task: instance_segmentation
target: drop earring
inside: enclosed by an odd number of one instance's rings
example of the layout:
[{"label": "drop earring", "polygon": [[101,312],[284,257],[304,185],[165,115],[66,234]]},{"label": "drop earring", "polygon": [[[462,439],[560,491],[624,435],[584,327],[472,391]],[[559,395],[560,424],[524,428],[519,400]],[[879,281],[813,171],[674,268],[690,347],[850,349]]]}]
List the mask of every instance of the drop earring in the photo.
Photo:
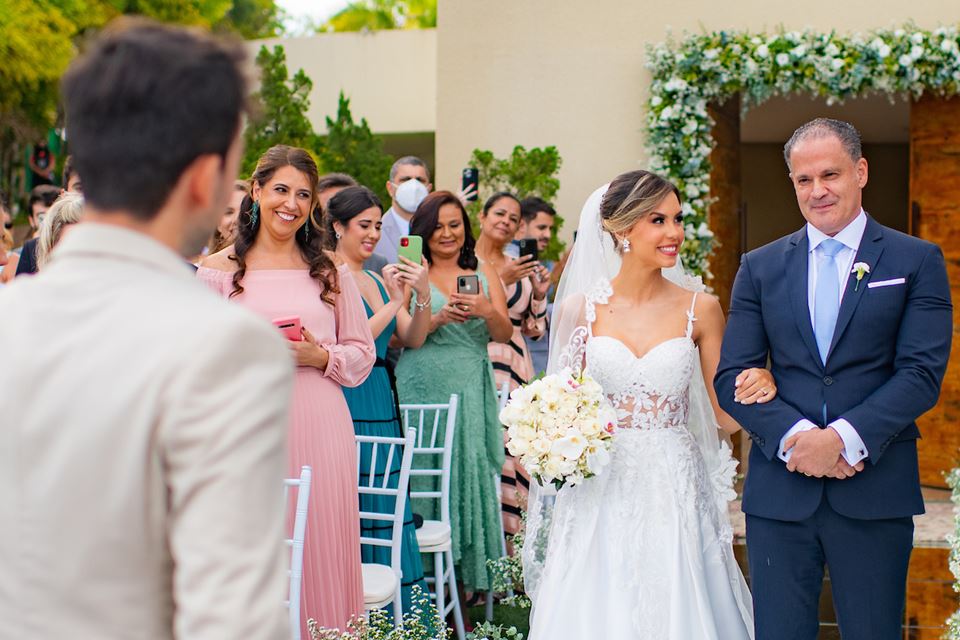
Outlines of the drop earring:
[{"label": "drop earring", "polygon": [[252,206],[250,218],[251,222],[251,227],[256,227],[258,222],[259,214],[259,208],[260,210],[259,202],[255,201]]},{"label": "drop earring", "polygon": [[305,242],[309,242],[309,234],[311,223],[309,219],[308,219],[305,225],[305,232],[304,234],[305,238]]},{"label": "drop earring", "polygon": [[624,237],[621,242],[622,246],[622,252],[625,253],[629,253],[631,250],[631,244],[629,238]]}]

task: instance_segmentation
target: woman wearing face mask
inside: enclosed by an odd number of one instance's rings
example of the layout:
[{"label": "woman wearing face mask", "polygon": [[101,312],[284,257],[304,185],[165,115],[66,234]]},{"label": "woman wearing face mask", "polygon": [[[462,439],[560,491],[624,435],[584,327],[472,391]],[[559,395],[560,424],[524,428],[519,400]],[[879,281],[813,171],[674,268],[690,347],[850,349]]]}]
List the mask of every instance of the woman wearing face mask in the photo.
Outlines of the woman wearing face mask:
[{"label": "woman wearing face mask", "polygon": [[[425,260],[420,266],[402,257],[400,263],[384,266],[382,276],[361,266],[370,256],[379,237],[382,213],[380,201],[372,191],[362,186],[346,187],[330,199],[325,209],[326,245],[337,254],[353,275],[359,287],[370,329],[375,340],[377,361],[369,377],[360,386],[343,389],[357,436],[403,437],[392,368],[386,359],[387,344],[394,335],[403,344],[414,348],[423,345],[430,325],[430,287]],[[427,594],[427,589],[409,501],[404,518],[402,546],[402,585],[403,613],[412,611],[411,589],[416,584]],[[360,511],[389,513],[393,508],[393,499],[386,497],[361,495]],[[390,565],[391,549],[366,545],[361,550],[363,561]],[[390,538],[390,529],[381,522],[363,520],[360,535],[369,537]],[[400,466],[400,458],[395,457],[388,471],[385,460],[379,460],[377,487],[382,483],[382,474],[388,472],[396,479]],[[365,446],[361,468],[368,469],[370,450]],[[369,481],[369,476],[360,478],[361,484]],[[410,305],[412,294],[414,305]]]},{"label": "woman wearing face mask", "polygon": [[291,475],[298,475],[301,465],[311,465],[313,472],[303,564],[302,637],[309,637],[305,621],[311,616],[323,627],[343,629],[350,618],[364,613],[360,556],[356,453],[353,426],[342,388],[360,385],[369,374],[375,360],[374,344],[356,282],[346,267],[337,268],[322,247],[321,230],[311,218],[316,205],[317,166],[306,150],[279,145],[268,150],[259,160],[252,178],[252,194],[241,207],[235,244],[204,259],[196,275],[215,290],[270,320],[297,316],[303,328],[301,339],[288,342],[297,370],[291,409],[288,442]]},{"label": "woman wearing face mask", "polygon": [[[504,252],[514,237],[521,222],[521,209],[519,199],[507,192],[494,193],[485,203],[480,216],[481,233],[476,246],[477,257],[483,262],[495,268],[504,287],[513,332],[510,341],[505,344],[492,342],[487,346],[498,388],[506,381],[511,390],[530,381],[534,375],[533,364],[523,336],[539,339],[546,331],[546,295],[550,285],[549,272],[529,255],[519,259],[511,259]],[[529,476],[505,449],[505,462],[501,475],[503,485],[501,493],[504,529],[507,534],[516,534],[520,524],[520,506],[524,501],[529,489]]]},{"label": "woman wearing face mask", "polygon": [[[460,396],[454,444],[451,495],[453,553],[457,566],[457,576],[469,591],[488,591],[491,585],[486,562],[500,556],[499,506],[494,479],[503,464],[502,428],[499,423],[495,383],[487,351],[488,341],[507,342],[513,335],[502,287],[496,272],[490,265],[479,265],[474,252],[474,243],[467,214],[458,198],[447,190],[432,193],[421,205],[413,219],[410,232],[424,239],[424,256],[429,264],[431,325],[429,335],[421,348],[405,350],[396,369],[401,402],[431,403],[446,402],[452,393]],[[479,294],[457,293],[460,276],[479,280]]]}]

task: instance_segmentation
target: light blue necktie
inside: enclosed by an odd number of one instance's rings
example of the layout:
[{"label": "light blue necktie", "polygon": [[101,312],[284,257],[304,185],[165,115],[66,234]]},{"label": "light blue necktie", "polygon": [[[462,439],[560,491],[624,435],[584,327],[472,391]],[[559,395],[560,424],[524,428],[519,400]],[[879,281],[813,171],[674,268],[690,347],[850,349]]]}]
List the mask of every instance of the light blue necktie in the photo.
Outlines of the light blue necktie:
[{"label": "light blue necktie", "polygon": [[825,365],[830,345],[834,335],[840,304],[839,275],[836,256],[845,246],[837,240],[827,238],[818,247],[821,254],[817,275],[814,303],[814,330],[821,359]]}]

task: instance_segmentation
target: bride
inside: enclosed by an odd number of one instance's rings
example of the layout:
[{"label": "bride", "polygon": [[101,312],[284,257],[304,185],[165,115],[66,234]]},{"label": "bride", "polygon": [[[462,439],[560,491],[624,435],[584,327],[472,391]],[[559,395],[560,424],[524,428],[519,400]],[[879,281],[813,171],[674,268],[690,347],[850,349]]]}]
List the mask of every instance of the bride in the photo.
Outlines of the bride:
[{"label": "bride", "polygon": [[[585,639],[736,640],[754,637],[750,594],[732,553],[732,533],[727,512],[736,465],[717,428],[731,434],[740,428],[718,405],[711,382],[719,360],[725,318],[716,297],[703,293],[699,280],[684,275],[677,256],[685,235],[679,192],[670,182],[643,170],[623,174],[590,196],[581,215],[578,237],[561,281],[554,312],[549,371],[586,367],[620,415],[610,465],[598,476],[559,491],[550,515],[548,489],[534,488],[528,506],[528,530],[523,559],[526,587],[534,602],[530,640]],[[766,402],[777,393],[772,376],[764,369],[742,371],[732,392],[743,403]]]}]

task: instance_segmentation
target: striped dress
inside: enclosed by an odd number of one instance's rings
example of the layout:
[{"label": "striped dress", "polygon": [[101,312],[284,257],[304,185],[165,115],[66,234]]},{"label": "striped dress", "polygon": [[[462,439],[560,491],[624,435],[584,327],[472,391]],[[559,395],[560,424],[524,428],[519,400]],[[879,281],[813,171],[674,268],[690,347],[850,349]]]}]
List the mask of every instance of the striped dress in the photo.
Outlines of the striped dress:
[{"label": "striped dress", "polygon": [[[534,367],[523,336],[538,338],[544,335],[547,327],[546,313],[547,305],[546,299],[538,301],[533,298],[533,286],[527,277],[505,288],[509,315],[513,328],[513,335],[508,343],[489,342],[488,350],[498,389],[507,381],[511,390],[530,381],[534,375]],[[501,476],[502,491],[501,504],[504,529],[508,535],[518,532],[520,522],[520,509],[525,506],[529,485],[529,476],[505,449],[505,461]]]}]

